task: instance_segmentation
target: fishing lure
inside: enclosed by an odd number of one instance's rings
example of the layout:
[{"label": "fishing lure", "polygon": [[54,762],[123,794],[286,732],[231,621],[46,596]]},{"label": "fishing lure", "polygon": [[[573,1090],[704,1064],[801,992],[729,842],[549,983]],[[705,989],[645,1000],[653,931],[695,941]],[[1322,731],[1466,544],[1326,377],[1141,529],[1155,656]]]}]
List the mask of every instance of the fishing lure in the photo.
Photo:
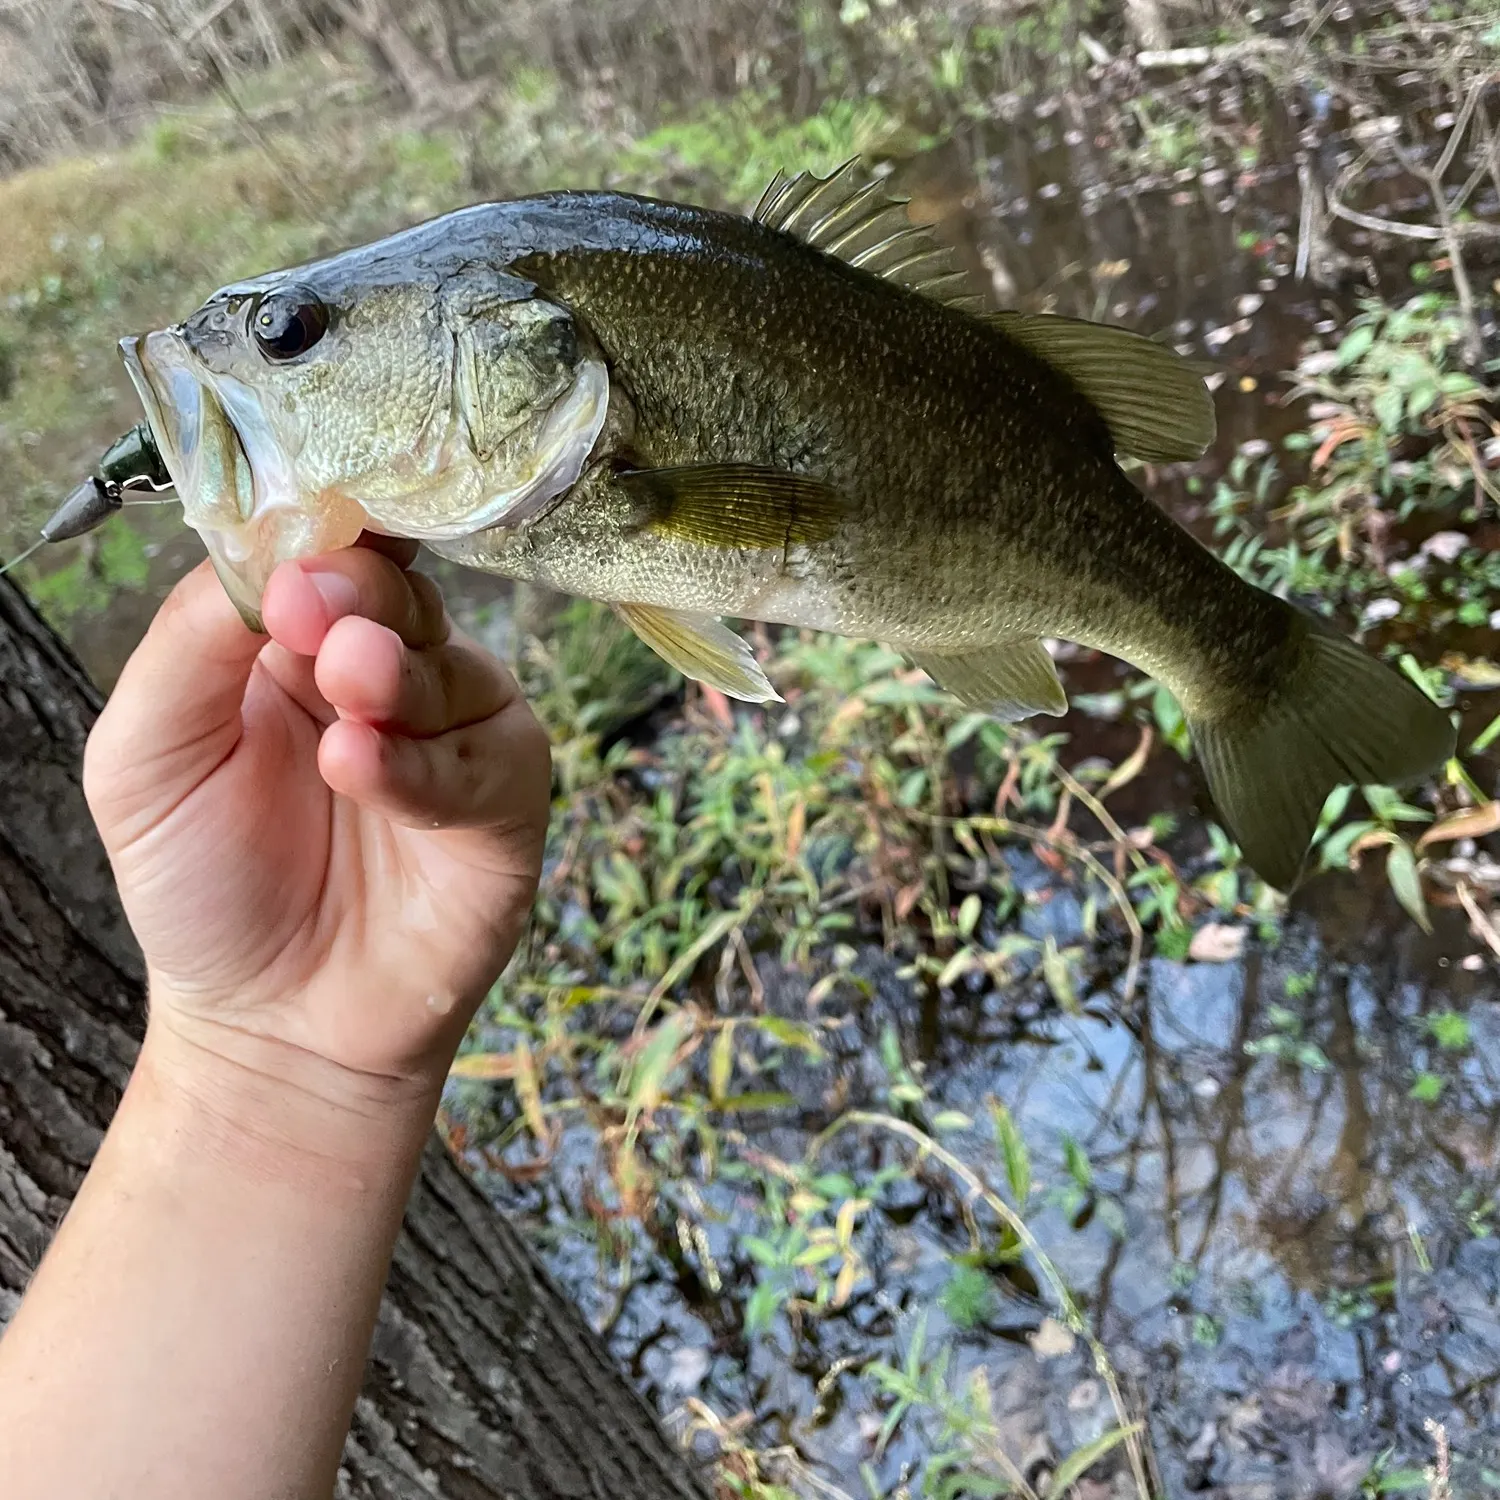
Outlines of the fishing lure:
[{"label": "fishing lure", "polygon": [[41,527],[38,540],[22,554],[0,568],[0,575],[11,570],[46,545],[79,537],[101,526],[128,503],[155,503],[154,495],[173,486],[148,423],[139,423],[109,447],[100,460],[95,472],[76,487]]}]

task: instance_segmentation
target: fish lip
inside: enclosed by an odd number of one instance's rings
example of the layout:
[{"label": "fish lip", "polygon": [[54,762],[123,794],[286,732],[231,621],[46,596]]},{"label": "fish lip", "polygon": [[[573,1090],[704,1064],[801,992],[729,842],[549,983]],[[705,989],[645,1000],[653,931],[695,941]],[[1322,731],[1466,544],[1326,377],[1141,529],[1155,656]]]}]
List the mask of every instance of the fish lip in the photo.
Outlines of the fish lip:
[{"label": "fish lip", "polygon": [[[193,514],[204,498],[195,491],[198,476],[190,460],[203,442],[202,427],[208,402],[231,436],[236,498],[249,493],[249,515],[242,500],[238,507],[240,523],[249,525],[262,499],[262,489],[248,443],[232,408],[240,402],[226,402],[210,374],[200,368],[179,327],[149,334],[128,336],[118,341],[120,353],[189,524],[201,534],[219,578],[248,628],[257,634],[263,631],[259,610],[259,589],[241,564],[245,552],[235,528],[211,524],[203,514]],[[150,344],[156,337],[169,341],[167,359],[153,359]],[[162,383],[175,378],[182,383],[169,392]]]},{"label": "fish lip", "polygon": [[[120,340],[119,348],[129,376],[139,396],[158,448],[180,498],[189,504],[198,497],[192,494],[193,475],[188,471],[189,451],[202,440],[193,429],[202,422],[204,404],[210,402],[232,437],[237,482],[243,475],[249,485],[236,484],[236,495],[248,490],[251,509],[240,506],[241,521],[248,522],[264,507],[281,503],[282,497],[271,492],[271,471],[280,467],[270,456],[275,443],[251,442],[244,427],[258,401],[253,391],[231,377],[204,370],[188,349],[180,327],[157,334],[130,336]],[[172,340],[174,354],[185,350],[188,356],[167,364],[152,360],[148,343],[156,336]],[[174,373],[189,381],[193,396],[191,406],[179,399],[181,391],[165,394],[159,380]],[[261,464],[255,462],[255,451],[266,449]]]},{"label": "fish lip", "polygon": [[120,339],[118,347],[128,375],[141,402],[154,440],[180,497],[183,459],[179,422],[169,420],[166,408],[150,377],[142,351],[147,335],[131,335]]}]

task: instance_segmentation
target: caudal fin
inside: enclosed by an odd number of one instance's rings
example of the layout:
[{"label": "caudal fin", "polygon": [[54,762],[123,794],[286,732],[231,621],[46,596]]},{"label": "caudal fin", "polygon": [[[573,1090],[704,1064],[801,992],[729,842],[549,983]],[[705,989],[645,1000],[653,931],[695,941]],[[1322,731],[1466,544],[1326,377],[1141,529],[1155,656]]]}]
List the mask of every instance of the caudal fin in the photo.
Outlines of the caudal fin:
[{"label": "caudal fin", "polygon": [[1302,652],[1280,692],[1259,716],[1187,719],[1221,819],[1240,846],[1249,865],[1273,887],[1286,891],[1296,884],[1323,806],[1331,790],[1343,783],[1397,785],[1415,782],[1440,767],[1455,751],[1455,733],[1448,715],[1414,685],[1358,646],[1310,621]]}]

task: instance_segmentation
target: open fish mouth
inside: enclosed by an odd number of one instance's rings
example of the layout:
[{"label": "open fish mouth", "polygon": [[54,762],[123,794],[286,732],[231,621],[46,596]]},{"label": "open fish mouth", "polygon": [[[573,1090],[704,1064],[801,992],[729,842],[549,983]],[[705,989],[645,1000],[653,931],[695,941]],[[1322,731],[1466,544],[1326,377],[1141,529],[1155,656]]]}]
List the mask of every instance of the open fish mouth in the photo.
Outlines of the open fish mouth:
[{"label": "open fish mouth", "polygon": [[280,563],[350,545],[358,536],[366,519],[361,508],[348,504],[303,504],[291,459],[267,420],[258,394],[243,382],[206,368],[176,329],[122,339],[121,354],[183,508],[186,522],[199,533],[224,587],[250,630],[262,632],[260,603],[269,577]]}]

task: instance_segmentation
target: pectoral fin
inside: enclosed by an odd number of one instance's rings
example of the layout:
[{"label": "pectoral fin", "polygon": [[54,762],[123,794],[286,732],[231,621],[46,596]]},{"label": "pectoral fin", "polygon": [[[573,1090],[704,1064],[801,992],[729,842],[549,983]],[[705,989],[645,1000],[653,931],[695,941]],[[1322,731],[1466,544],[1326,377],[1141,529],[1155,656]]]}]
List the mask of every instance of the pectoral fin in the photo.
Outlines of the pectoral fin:
[{"label": "pectoral fin", "polygon": [[618,476],[621,484],[648,509],[653,530],[685,540],[723,548],[774,549],[826,540],[836,531],[846,508],[843,498],[821,480],[805,475],[750,464],[728,463],[627,471]]},{"label": "pectoral fin", "polygon": [[907,655],[939,685],[967,706],[1013,723],[1039,713],[1060,716],[1067,712],[1068,702],[1053,662],[1039,638],[1012,640],[963,655],[941,655],[907,650]]},{"label": "pectoral fin", "polygon": [[709,616],[645,605],[616,603],[615,609],[636,634],[661,657],[684,675],[714,687],[728,696],[748,702],[783,702],[764,674],[746,644],[719,621]]}]

